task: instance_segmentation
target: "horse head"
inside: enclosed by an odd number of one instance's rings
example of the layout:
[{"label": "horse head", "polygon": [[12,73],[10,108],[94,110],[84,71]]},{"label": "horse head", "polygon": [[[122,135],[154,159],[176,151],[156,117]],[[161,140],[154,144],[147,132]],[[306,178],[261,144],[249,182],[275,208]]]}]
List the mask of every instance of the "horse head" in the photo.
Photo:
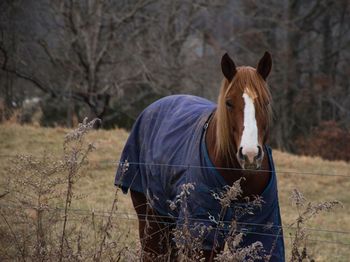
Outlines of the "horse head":
[{"label": "horse head", "polygon": [[264,55],[260,60],[256,69],[248,66],[243,66],[237,67],[227,53],[222,57],[221,64],[222,71],[225,77],[222,86],[218,101],[217,116],[217,152],[224,154],[232,161],[234,157],[243,169],[260,169],[264,156],[263,146],[268,138],[271,112],[271,105],[270,107],[271,96],[266,83],[266,79],[270,72],[272,64],[271,55],[266,51]]}]

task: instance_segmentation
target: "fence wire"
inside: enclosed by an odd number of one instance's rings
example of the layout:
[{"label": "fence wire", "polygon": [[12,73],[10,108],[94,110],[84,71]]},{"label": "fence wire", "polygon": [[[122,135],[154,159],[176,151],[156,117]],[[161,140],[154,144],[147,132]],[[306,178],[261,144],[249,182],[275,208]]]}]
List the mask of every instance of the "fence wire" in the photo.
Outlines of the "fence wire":
[{"label": "fence wire", "polygon": [[[89,163],[109,164],[116,167],[127,164],[128,165],[150,166],[167,167],[181,168],[192,169],[190,168],[199,169],[212,169],[226,171],[240,171],[245,172],[266,173],[270,173],[275,172],[279,174],[292,174],[310,176],[340,177],[350,178],[350,175],[345,174],[329,173],[319,173],[308,171],[304,171],[300,172],[300,171],[289,170],[277,169],[273,171],[271,170],[255,170],[251,169],[233,168],[225,167],[203,166],[199,166],[187,164],[175,164],[157,163],[135,162],[122,162],[110,160],[92,161],[90,159]],[[1,158],[15,158],[19,155],[0,155]]]},{"label": "fence wire", "polygon": [[[147,218],[145,219],[134,217],[118,217],[112,216],[112,218],[131,221],[135,221],[156,222],[157,224],[172,225],[174,226],[179,225],[183,225],[183,224],[175,222],[170,222],[155,220],[151,220]],[[235,229],[234,232],[239,233],[257,235],[263,236],[282,237],[289,239],[293,239],[293,236],[289,235],[275,234],[256,232],[251,231],[247,232],[246,230],[240,229]],[[307,238],[307,241],[321,243],[336,245],[345,246],[349,246],[350,248],[350,243],[346,243],[339,241],[335,241],[320,239],[315,239]],[[69,218],[69,221],[77,221],[81,222],[83,220],[76,218],[77,219],[71,218]],[[110,216],[106,216],[98,215],[96,216],[108,217]],[[58,218],[58,221],[64,221],[63,219],[59,220]]]},{"label": "fence wire", "polygon": [[[98,210],[76,209],[72,208],[68,211],[80,215],[86,216],[91,215],[102,217],[111,217],[115,219],[136,220],[134,221],[141,220],[150,222],[165,223],[163,224],[174,225],[179,223],[166,221],[160,221],[157,219],[175,219],[174,217],[161,215],[152,215],[156,220],[138,218],[136,214],[125,212],[114,212]],[[205,166],[181,165],[157,163],[135,162],[121,162],[109,160],[103,160],[101,161],[88,161],[91,163],[110,164],[116,167],[120,165],[132,165],[153,166],[164,167],[185,168],[190,169],[192,168],[224,170],[229,171],[240,171],[247,172],[251,171],[269,173],[274,171],[268,170],[250,170],[238,168],[215,167]],[[319,176],[350,178],[350,175],[331,173],[320,173],[304,171],[303,172],[290,170],[280,170],[278,169],[274,172],[281,174],[289,174]],[[296,227],[290,226],[279,226],[268,224],[247,223],[243,222],[236,222],[236,224],[242,226],[263,227],[268,228],[275,227],[285,229],[296,229]],[[334,230],[319,228],[314,228],[306,227],[305,230],[314,232],[318,232],[335,234],[350,235],[350,231]],[[338,241],[334,241],[308,238],[307,241],[314,242],[319,242],[327,244],[332,244],[346,246],[350,246],[350,243],[346,243]],[[27,206],[27,207],[4,204],[0,204],[0,207],[20,209],[35,209],[38,207],[32,206]],[[272,234],[256,232],[249,232],[249,234],[263,235],[266,236],[283,237],[279,234]],[[55,207],[42,207],[43,210],[61,211],[65,208]],[[193,220],[201,222],[213,222],[208,219],[189,218],[189,220]],[[14,158],[19,155],[8,155],[0,154],[0,158]],[[230,223],[233,221],[220,221],[220,223]],[[238,230],[237,233],[247,233],[246,231]],[[291,236],[285,236],[285,238],[294,238]]]},{"label": "fence wire", "polygon": [[[161,224],[170,225],[179,225],[179,223],[175,221],[171,222],[158,220],[161,219],[169,219],[167,220],[176,219],[172,216],[156,215],[150,215],[150,217],[144,214],[143,218],[138,217],[136,213],[120,212],[116,212],[97,210],[93,210],[72,208],[68,211],[81,216],[89,216],[100,217],[127,220],[154,222]],[[276,226],[269,224],[248,223],[244,222],[235,222],[235,224],[249,228],[249,226],[255,227],[258,226],[263,227],[268,229],[272,227],[285,229],[298,229],[293,226]],[[349,231],[332,230],[319,228],[302,227],[307,231],[346,235],[350,235]],[[280,237],[284,236],[280,234],[273,234],[257,232],[246,231],[246,228],[244,229],[239,229],[235,230],[236,232],[257,235]],[[350,246],[350,243],[346,243],[338,241],[334,241],[317,239],[308,239],[306,240],[313,242],[319,242],[331,244],[337,244],[345,246]],[[25,209],[39,209],[34,206],[27,206],[25,207],[16,205],[0,204],[0,207],[11,209],[11,208],[20,210]],[[41,210],[45,210],[58,211],[63,212],[65,208],[55,207],[50,207],[46,206],[41,208]],[[193,218],[189,217],[188,220],[192,220],[200,222],[213,222],[209,219],[201,219]],[[233,221],[220,221],[220,223],[224,223],[231,224]],[[285,235],[284,238],[292,238],[294,237]],[[81,221],[81,219],[76,219],[76,221]],[[70,218],[71,221],[75,219]]]}]

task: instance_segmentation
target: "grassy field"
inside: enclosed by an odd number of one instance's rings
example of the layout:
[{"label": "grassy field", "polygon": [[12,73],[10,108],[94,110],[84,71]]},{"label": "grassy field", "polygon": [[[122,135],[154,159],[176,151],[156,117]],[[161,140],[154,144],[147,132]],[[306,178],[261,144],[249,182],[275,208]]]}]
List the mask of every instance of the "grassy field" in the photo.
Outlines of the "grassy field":
[{"label": "grassy field", "polygon": [[[277,171],[280,203],[283,223],[286,226],[293,222],[297,216],[297,210],[291,205],[290,194],[295,187],[303,193],[308,200],[313,201],[340,200],[343,204],[343,208],[337,208],[329,213],[323,213],[316,217],[307,226],[311,228],[326,229],[332,231],[350,231],[350,177],[332,176],[337,174],[350,176],[350,164],[343,162],[331,162],[316,158],[296,156],[274,150],[273,154]],[[108,210],[112,203],[115,190],[113,183],[116,167],[116,163],[119,159],[120,154],[128,135],[124,130],[115,129],[108,131],[102,130],[94,131],[88,135],[88,140],[93,141],[97,149],[89,156],[89,166],[86,170],[84,175],[74,187],[75,192],[82,195],[82,198],[73,202],[72,208],[88,210]],[[50,153],[58,156],[62,154],[62,145],[64,136],[69,130],[61,128],[43,128],[32,126],[21,126],[13,124],[0,125],[0,177],[1,185],[0,192],[6,190],[3,183],[8,171],[11,156],[17,154],[30,154],[35,156]],[[310,239],[315,240],[308,243],[309,251],[316,261],[349,261],[350,253],[350,234],[340,234],[329,232],[309,231]],[[123,222],[131,242],[137,243],[137,225],[135,220],[128,220]],[[120,194],[119,198],[118,211],[128,213],[134,212],[128,195]],[[289,234],[292,230],[286,230],[285,235],[285,241],[287,248],[287,259],[290,255],[290,239]],[[315,174],[327,174],[331,176],[312,175],[308,172]],[[335,244],[329,242],[338,242],[345,243],[348,245]]]}]

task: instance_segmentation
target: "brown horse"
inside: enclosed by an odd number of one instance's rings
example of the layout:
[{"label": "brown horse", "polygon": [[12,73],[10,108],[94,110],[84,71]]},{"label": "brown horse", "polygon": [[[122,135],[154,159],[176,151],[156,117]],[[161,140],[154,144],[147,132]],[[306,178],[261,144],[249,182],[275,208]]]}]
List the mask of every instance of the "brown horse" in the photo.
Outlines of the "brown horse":
[{"label": "brown horse", "polygon": [[[232,185],[236,181],[243,177],[241,184],[244,198],[262,194],[270,180],[271,172],[259,172],[263,170],[271,170],[265,145],[268,138],[269,132],[271,109],[270,105],[271,97],[266,83],[266,79],[270,73],[272,62],[270,54],[266,52],[259,62],[257,68],[246,66],[237,67],[230,57],[226,54],[222,57],[221,66],[224,77],[222,83],[217,105],[209,119],[204,138],[210,160],[215,167],[224,167],[216,169],[228,185]],[[139,220],[139,233],[143,251],[157,256],[168,252],[169,248],[173,248],[172,260],[175,260],[176,252],[171,243],[172,219],[160,216],[160,214],[147,199],[145,191],[126,185],[126,187],[131,189],[131,198]],[[223,249],[223,245],[218,247],[214,246],[209,250],[204,250],[205,261],[212,261],[216,254]],[[123,187],[123,183],[117,181],[116,185]],[[155,123],[153,130],[158,129]],[[149,111],[156,111],[153,107]],[[132,146],[137,146],[135,141]],[[147,260],[145,255],[142,259]],[[136,128],[140,124],[135,124]],[[164,142],[164,147],[168,146]],[[129,159],[127,155],[124,159]],[[135,169],[136,173],[140,172]],[[230,168],[236,170],[225,169]]]}]

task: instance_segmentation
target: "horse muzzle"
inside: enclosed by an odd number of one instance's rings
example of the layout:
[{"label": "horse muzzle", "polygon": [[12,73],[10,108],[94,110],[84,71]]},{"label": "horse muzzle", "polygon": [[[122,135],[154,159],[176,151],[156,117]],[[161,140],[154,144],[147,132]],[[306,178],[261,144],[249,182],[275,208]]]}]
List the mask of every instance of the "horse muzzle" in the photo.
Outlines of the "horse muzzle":
[{"label": "horse muzzle", "polygon": [[243,169],[248,170],[255,170],[260,169],[264,155],[264,153],[261,146],[257,146],[257,149],[249,150],[249,149],[244,150],[243,147],[240,147],[237,153],[237,157],[238,161]]}]

